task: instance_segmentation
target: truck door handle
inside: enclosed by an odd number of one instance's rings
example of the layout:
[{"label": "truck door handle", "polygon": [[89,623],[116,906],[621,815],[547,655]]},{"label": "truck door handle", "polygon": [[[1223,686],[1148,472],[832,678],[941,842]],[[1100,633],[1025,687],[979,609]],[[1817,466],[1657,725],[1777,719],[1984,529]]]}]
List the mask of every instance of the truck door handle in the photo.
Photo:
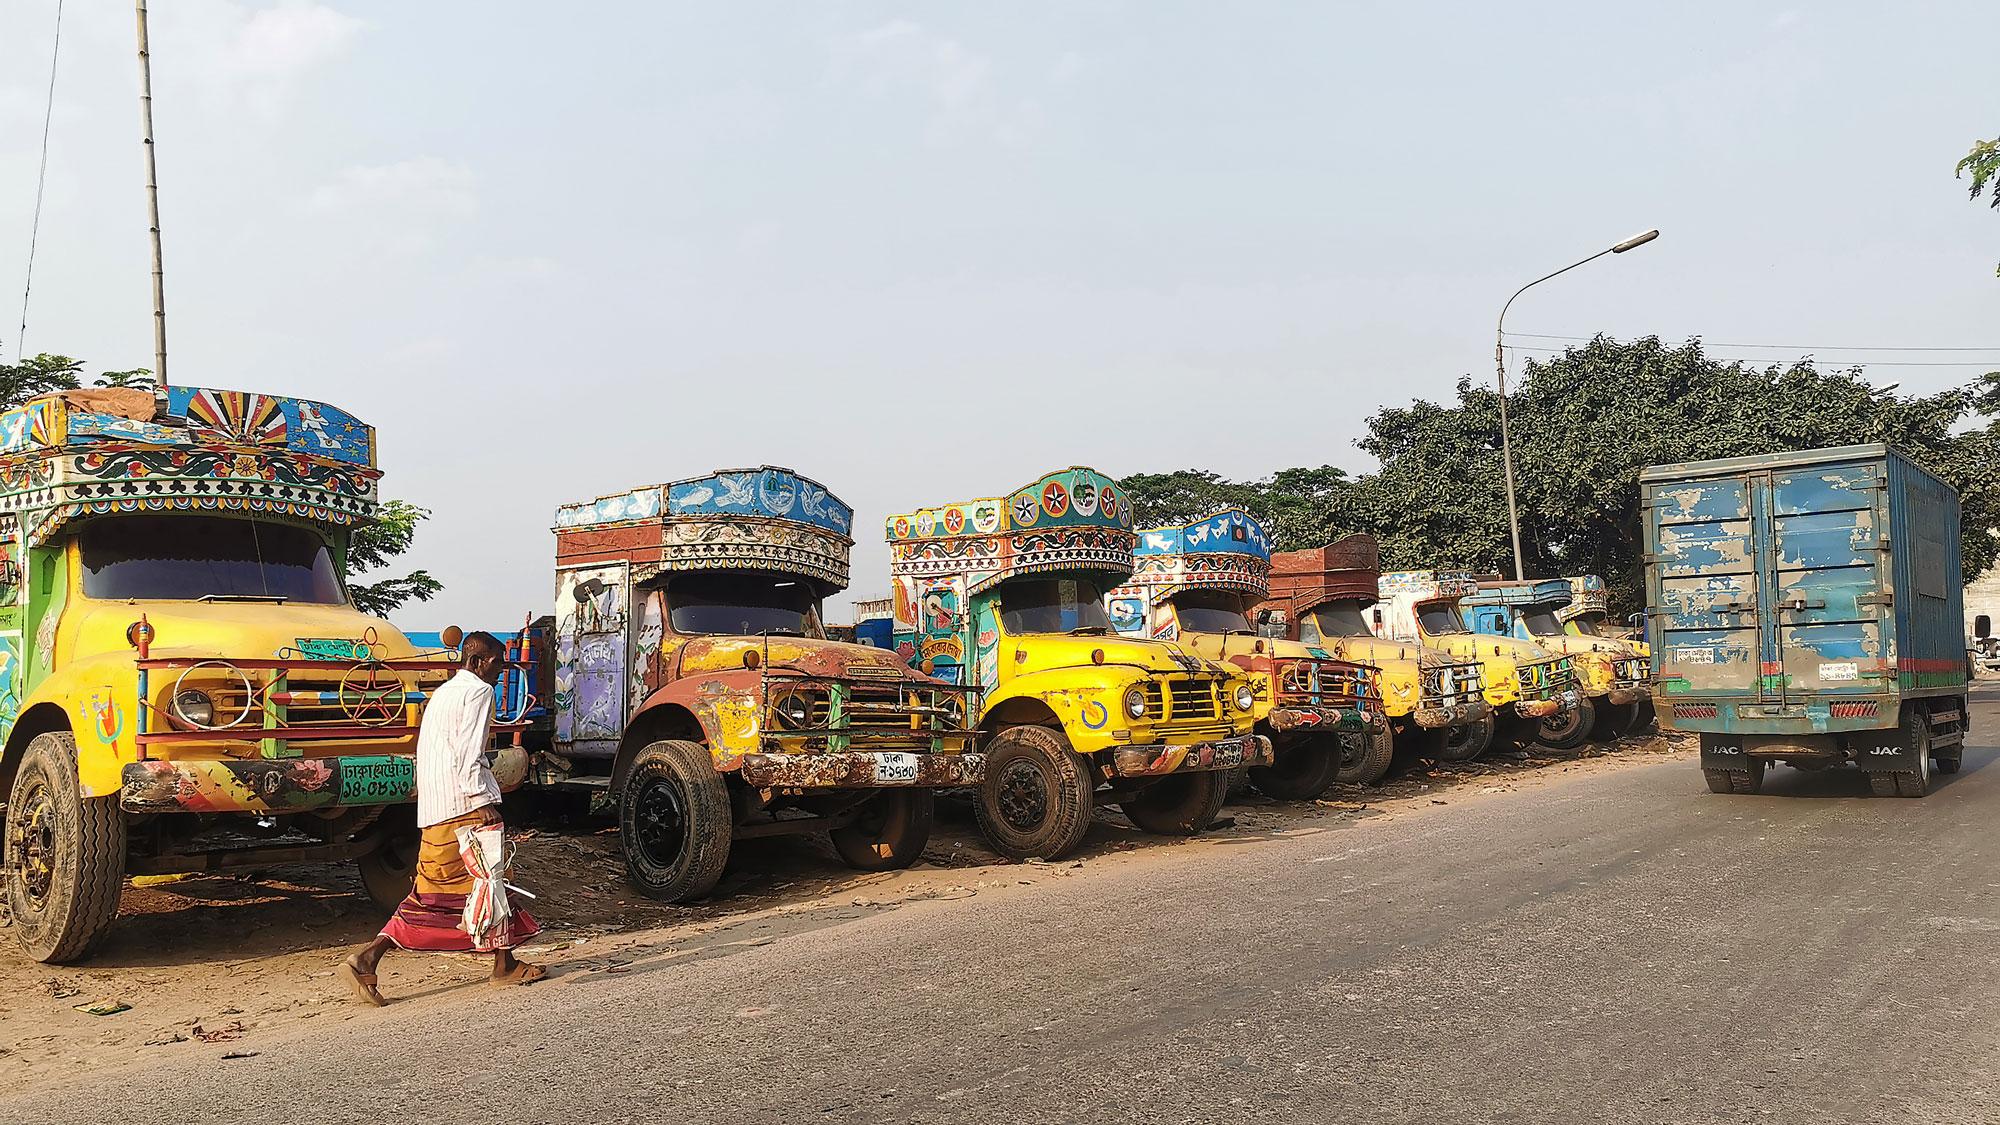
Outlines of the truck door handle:
[{"label": "truck door handle", "polygon": [[1779,609],[1799,612],[1809,609],[1826,609],[1826,602],[1822,600],[1809,600],[1801,594],[1780,603]]},{"label": "truck door handle", "polygon": [[1757,596],[1753,594],[1745,598],[1732,598],[1715,604],[1723,612],[1737,613],[1746,612],[1754,612],[1757,607]]}]

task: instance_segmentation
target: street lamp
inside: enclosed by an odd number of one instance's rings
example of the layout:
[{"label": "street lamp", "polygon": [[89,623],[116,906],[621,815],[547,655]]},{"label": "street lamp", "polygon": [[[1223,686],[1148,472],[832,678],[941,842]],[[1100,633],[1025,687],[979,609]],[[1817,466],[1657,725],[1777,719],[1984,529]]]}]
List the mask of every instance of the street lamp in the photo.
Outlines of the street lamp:
[{"label": "street lamp", "polygon": [[1504,339],[1504,319],[1509,306],[1527,289],[1609,254],[1621,254],[1656,239],[1660,233],[1656,228],[1634,236],[1526,284],[1516,291],[1503,306],[1496,331],[1496,362],[1503,447],[1503,466],[1516,580],[1524,580],[1524,565],[1517,508],[1505,384]]}]

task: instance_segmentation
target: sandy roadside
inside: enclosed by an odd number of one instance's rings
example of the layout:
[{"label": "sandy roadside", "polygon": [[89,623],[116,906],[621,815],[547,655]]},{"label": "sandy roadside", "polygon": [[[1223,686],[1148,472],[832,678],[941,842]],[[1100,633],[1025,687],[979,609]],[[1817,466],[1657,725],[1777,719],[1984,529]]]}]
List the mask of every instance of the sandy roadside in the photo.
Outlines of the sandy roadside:
[{"label": "sandy roadside", "polygon": [[[1597,772],[1646,765],[1683,752],[1657,737],[1632,739],[1574,760],[1541,757],[1407,771],[1374,791],[1342,790],[1315,804],[1291,805],[1250,797],[1225,808],[1226,825],[1190,842],[1144,836],[1113,814],[1101,816],[1080,856],[1057,864],[1008,864],[986,850],[965,809],[945,807],[924,861],[905,872],[861,875],[842,866],[823,842],[803,837],[741,843],[716,898],[689,907],[665,906],[632,894],[624,879],[614,831],[599,824],[535,824],[520,831],[515,882],[542,896],[530,905],[545,929],[523,956],[550,965],[556,976],[619,972],[637,956],[767,941],[801,926],[824,926],[917,900],[970,898],[985,890],[1069,877],[1088,864],[1171,864],[1189,847],[1242,846],[1258,838],[1349,828],[1411,816],[1450,815],[1451,807]],[[344,1021],[357,1015],[332,971],[338,957],[371,937],[383,920],[346,866],[314,866],[202,878],[128,889],[117,925],[105,949],[83,966],[60,968],[28,962],[0,929],[0,1066],[17,1089],[52,1083],[141,1052],[187,1053],[190,1060],[256,1051],[258,1038],[315,1019]],[[410,955],[388,959],[381,984],[391,998],[450,1004],[449,992],[482,987],[483,959]],[[94,1016],[81,1008],[121,1004],[130,1009]]]}]

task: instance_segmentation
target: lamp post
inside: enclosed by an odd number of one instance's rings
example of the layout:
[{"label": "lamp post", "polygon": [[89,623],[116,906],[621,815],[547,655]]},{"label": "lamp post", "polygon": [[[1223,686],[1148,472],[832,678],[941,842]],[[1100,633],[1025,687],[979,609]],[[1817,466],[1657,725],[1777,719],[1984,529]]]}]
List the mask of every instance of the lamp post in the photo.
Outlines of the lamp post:
[{"label": "lamp post", "polygon": [[1656,239],[1660,232],[1656,228],[1632,237],[1528,283],[1516,291],[1502,307],[1496,331],[1496,366],[1503,448],[1503,467],[1516,581],[1525,579],[1512,458],[1505,381],[1504,340],[1504,319],[1509,307],[1527,289],[1609,254],[1621,254]]}]

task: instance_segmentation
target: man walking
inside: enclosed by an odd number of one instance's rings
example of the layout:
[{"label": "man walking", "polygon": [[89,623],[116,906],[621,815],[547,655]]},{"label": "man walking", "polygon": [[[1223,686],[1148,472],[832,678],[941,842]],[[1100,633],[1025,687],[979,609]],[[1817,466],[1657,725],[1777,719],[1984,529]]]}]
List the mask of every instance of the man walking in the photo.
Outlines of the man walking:
[{"label": "man walking", "polygon": [[459,923],[473,880],[461,857],[457,833],[460,827],[496,826],[502,824],[500,787],[485,759],[496,683],[505,665],[505,648],[493,635],[480,631],[463,638],[459,671],[432,695],[422,715],[415,757],[418,824],[423,832],[413,889],[374,941],[342,963],[339,970],[357,1000],[379,1007],[386,1002],[377,987],[377,967],[391,947],[421,952],[494,952],[493,984],[528,984],[546,976],[545,968],[516,960],[511,950],[540,931],[529,913],[516,907],[506,934],[494,946],[478,949]]}]

